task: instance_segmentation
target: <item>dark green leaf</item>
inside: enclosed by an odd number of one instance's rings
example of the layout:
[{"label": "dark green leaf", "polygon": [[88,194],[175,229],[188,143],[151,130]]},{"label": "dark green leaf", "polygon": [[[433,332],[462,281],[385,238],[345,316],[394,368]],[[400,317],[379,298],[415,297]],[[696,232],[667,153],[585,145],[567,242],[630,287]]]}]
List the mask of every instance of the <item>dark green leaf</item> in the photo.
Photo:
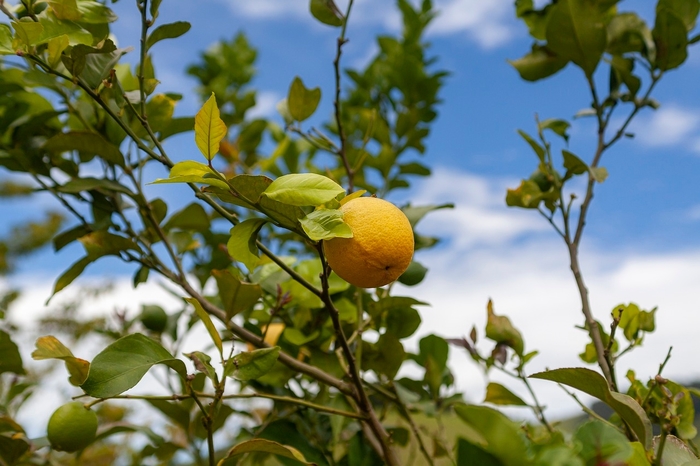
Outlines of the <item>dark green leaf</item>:
[{"label": "dark green leaf", "polygon": [[541,162],[544,163],[545,159],[545,149],[538,143],[528,134],[522,130],[518,130],[518,134],[528,143],[535,153]]},{"label": "dark green leaf", "polygon": [[409,265],[405,272],[397,280],[404,285],[409,286],[414,286],[422,282],[426,275],[428,271],[428,269],[418,262],[414,260]]},{"label": "dark green leaf", "polygon": [[561,137],[568,142],[569,137],[567,132],[571,125],[568,121],[560,119],[551,118],[540,122],[539,127],[540,131],[547,129],[552,131]]},{"label": "dark green leaf", "polygon": [[220,464],[224,463],[227,458],[231,458],[235,456],[247,453],[258,452],[270,453],[295,460],[305,465],[316,466],[316,463],[307,462],[304,456],[296,449],[292,447],[268,440],[262,439],[254,439],[240,443],[231,449],[225,458],[220,463]]},{"label": "dark green leaf", "polygon": [[44,149],[58,153],[75,150],[90,156],[99,156],[108,163],[124,167],[124,158],[119,149],[114,145],[110,143],[97,133],[74,131],[66,133],[59,133],[48,140],[44,145]]},{"label": "dark green leaf", "polygon": [[608,404],[630,427],[647,449],[651,447],[652,436],[651,423],[645,412],[634,399],[626,395],[609,390],[606,380],[599,373],[583,368],[567,368],[547,371],[534,374],[529,377],[554,381],[580,390]]},{"label": "dark green leaf", "polygon": [[592,76],[602,56],[607,44],[606,37],[605,12],[601,11],[600,4],[586,0],[560,0],[552,8],[547,25],[546,34],[547,46],[563,59],[572,61],[584,71],[587,76]]},{"label": "dark green leaf", "polygon": [[11,339],[8,333],[0,330],[0,374],[8,372],[20,375],[24,375],[25,373],[18,347]]},{"label": "dark green leaf", "polygon": [[160,25],[147,37],[147,48],[149,49],[158,42],[165,39],[171,39],[179,37],[183,35],[189,31],[191,27],[191,23],[184,21],[177,21],[177,22]]},{"label": "dark green leaf", "polygon": [[478,433],[485,440],[485,444],[480,445],[486,452],[498,459],[503,466],[521,466],[529,463],[526,447],[520,434],[520,426],[501,413],[488,407],[459,404],[454,408],[458,416]]},{"label": "dark green leaf", "polygon": [[386,322],[387,332],[392,334],[399,339],[406,338],[414,334],[420,325],[421,321],[419,313],[411,307],[403,307],[393,309],[387,313]]},{"label": "dark green leaf", "polygon": [[656,47],[656,58],[655,67],[663,71],[667,71],[675,68],[681,65],[687,59],[687,47],[688,43],[686,26],[682,19],[668,9],[663,9],[657,12],[655,24],[653,31],[652,31]]},{"label": "dark green leaf", "polygon": [[561,57],[547,47],[534,43],[531,52],[519,59],[508,61],[518,72],[522,79],[529,81],[536,81],[550,76],[556,73],[566,66],[568,59]]},{"label": "dark green leaf", "polygon": [[503,464],[496,457],[489,453],[479,446],[471,443],[463,438],[459,438],[457,446],[457,466],[502,466]]},{"label": "dark green leaf", "polygon": [[163,364],[175,370],[182,378],[186,378],[187,372],[184,363],[178,359],[174,359],[168,351],[156,342],[145,336],[137,333],[123,337],[111,344],[97,355],[91,363],[90,370],[87,380],[81,386],[86,393],[97,398],[106,398],[118,395],[135,386],[152,366],[156,364]]},{"label": "dark green leaf", "polygon": [[572,153],[566,150],[562,150],[562,154],[564,162],[563,165],[566,170],[565,179],[571,178],[572,176],[579,175],[583,174],[588,172],[588,166],[579,157]]},{"label": "dark green leaf", "polygon": [[686,27],[687,31],[691,31],[695,26],[697,17],[700,10],[700,3],[694,0],[660,0],[657,2],[656,9],[657,13],[663,10],[668,10],[682,20]]},{"label": "dark green leaf", "polygon": [[57,279],[55,283],[54,288],[52,295],[54,295],[72,283],[84,270],[89,264],[94,260],[88,257],[84,257],[72,265]]},{"label": "dark green leaf", "polygon": [[333,0],[310,0],[310,11],[313,16],[322,23],[328,25],[336,27],[342,26],[344,22],[344,16],[337,7]]},{"label": "dark green leaf", "polygon": [[227,270],[213,270],[212,274],[216,280],[220,296],[228,319],[229,319],[243,311],[250,309],[262,296],[262,289],[260,285],[242,282],[235,277]]}]

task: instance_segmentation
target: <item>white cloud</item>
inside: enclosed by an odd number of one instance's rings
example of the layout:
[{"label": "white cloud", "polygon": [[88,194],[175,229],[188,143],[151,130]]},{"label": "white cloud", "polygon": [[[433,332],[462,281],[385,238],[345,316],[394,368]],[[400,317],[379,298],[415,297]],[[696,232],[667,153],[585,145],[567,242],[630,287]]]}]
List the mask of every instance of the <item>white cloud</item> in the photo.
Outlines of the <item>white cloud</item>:
[{"label": "white cloud", "polygon": [[692,136],[697,134],[697,130],[700,125],[700,115],[697,110],[684,108],[680,106],[671,104],[656,111],[649,117],[640,120],[637,124],[633,125],[632,130],[639,142],[652,147],[657,147],[679,145],[690,145]]},{"label": "white cloud", "polygon": [[256,101],[256,105],[248,112],[247,116],[250,118],[272,118],[278,115],[276,108],[277,103],[283,98],[278,93],[271,91],[262,91],[257,93]]},{"label": "white cloud", "polygon": [[[512,2],[507,0],[480,1],[476,0],[441,0],[436,2],[435,8],[439,13],[430,28],[431,33],[439,35],[464,34],[486,49],[502,45],[511,39],[514,33],[509,22],[512,15]],[[308,2],[304,0],[257,0],[253,2],[244,0],[230,0],[225,2],[236,15],[242,15],[256,20],[291,19],[312,22],[312,18],[308,11]],[[401,17],[393,2],[385,0],[384,1],[356,0],[351,13],[351,23],[364,25],[369,24],[382,24],[387,30],[396,31],[401,30]],[[341,11],[345,11],[347,2],[339,0],[337,3]]]},{"label": "white cloud", "polygon": [[506,0],[493,0],[489,1],[473,0],[444,0],[437,2],[436,7],[439,13],[431,29],[433,33],[441,35],[457,34],[462,33],[473,39],[484,48],[488,49],[502,45],[509,41],[514,35],[511,18],[513,16],[512,1]]},{"label": "white cloud", "polygon": [[699,204],[692,207],[686,211],[686,218],[691,221],[696,221],[700,220],[700,204]]}]

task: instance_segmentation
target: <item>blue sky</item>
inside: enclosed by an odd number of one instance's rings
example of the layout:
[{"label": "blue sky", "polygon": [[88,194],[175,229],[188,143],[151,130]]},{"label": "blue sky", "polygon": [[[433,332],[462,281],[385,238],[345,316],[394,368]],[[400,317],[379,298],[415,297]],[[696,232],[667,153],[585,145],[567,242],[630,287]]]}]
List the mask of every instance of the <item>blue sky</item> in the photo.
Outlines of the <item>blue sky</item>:
[{"label": "blue sky", "polygon": [[[505,187],[514,187],[535,168],[535,157],[515,131],[519,128],[534,133],[534,117],[570,119],[577,111],[590,105],[582,72],[570,66],[552,78],[535,84],[522,81],[506,60],[520,57],[531,47],[524,26],[516,21],[511,0],[443,0],[434,2],[442,12],[429,31],[432,53],[440,57],[437,66],[451,72],[441,96],[444,100],[422,160],[434,169],[434,175],[392,199],[398,202],[411,200],[414,204],[453,201],[458,208],[429,216],[418,228],[446,239],[441,249],[420,253],[418,259],[432,269],[425,283],[410,292],[434,304],[424,315],[420,334],[435,332],[448,336],[467,334],[473,323],[483,326],[487,298],[494,298],[497,312],[508,313],[543,355],[534,365],[539,368],[579,364],[576,356],[586,338],[572,326],[581,322],[573,281],[567,269],[564,246],[537,214],[504,207]],[[696,290],[700,275],[700,196],[696,187],[700,173],[700,88],[697,84],[700,54],[693,48],[686,64],[664,77],[653,96],[663,104],[658,111],[645,110],[631,129],[638,137],[622,141],[606,154],[602,164],[611,172],[608,180],[597,189],[581,252],[596,314],[602,320],[616,303],[634,301],[647,309],[659,305],[658,332],[630,362],[640,367],[640,375],[651,375],[672,343],[677,355],[668,366],[669,373],[684,377],[700,377],[700,368],[686,355],[696,354],[700,312]],[[307,85],[322,86],[321,112],[331,113],[332,67],[336,30],[316,23],[307,12],[307,0],[204,0],[197,2],[163,2],[160,23],[189,20],[193,29],[182,39],[158,43],[154,52],[161,90],[184,93],[178,112],[192,115],[199,105],[193,91],[195,82],[184,74],[185,68],[218,39],[229,39],[242,30],[259,52],[258,74],[253,84],[259,91],[258,113],[277,118],[273,105],[286,94],[290,81],[299,74]],[[361,67],[374,54],[376,34],[397,34],[399,19],[391,0],[356,0],[343,60],[346,66]],[[27,305],[38,306],[45,300],[54,277],[80,256],[79,248],[68,248],[56,258],[48,251],[29,258],[20,269],[19,281],[38,276],[46,278]],[[137,45],[139,21],[132,1],[122,0],[113,6],[122,19],[114,27],[120,46]],[[595,129],[591,120],[573,121],[569,150],[590,161]],[[454,355],[460,385],[478,399],[481,378],[462,356]],[[188,135],[169,145],[175,159],[197,158],[195,145]],[[6,219],[16,219],[37,206],[21,202],[0,204],[0,211]],[[626,1],[619,9],[636,11],[648,19],[653,11],[653,1]],[[114,261],[90,269],[93,276],[108,272],[121,281],[124,269]],[[599,75],[598,82],[605,87],[608,76]],[[125,277],[121,297],[129,294]],[[139,298],[135,296],[127,301],[136,307]]]}]

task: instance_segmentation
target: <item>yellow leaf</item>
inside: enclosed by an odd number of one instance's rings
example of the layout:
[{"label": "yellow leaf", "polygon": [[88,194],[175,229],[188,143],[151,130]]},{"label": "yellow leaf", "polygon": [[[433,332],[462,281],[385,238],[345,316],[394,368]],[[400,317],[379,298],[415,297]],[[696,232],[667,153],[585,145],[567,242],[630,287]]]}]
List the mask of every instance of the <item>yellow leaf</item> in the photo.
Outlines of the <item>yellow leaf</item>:
[{"label": "yellow leaf", "polygon": [[220,143],[226,133],[227,129],[226,125],[220,117],[220,113],[215,99],[214,92],[211,96],[204,104],[195,117],[195,141],[199,149],[207,160],[211,161],[215,155],[219,151]]}]

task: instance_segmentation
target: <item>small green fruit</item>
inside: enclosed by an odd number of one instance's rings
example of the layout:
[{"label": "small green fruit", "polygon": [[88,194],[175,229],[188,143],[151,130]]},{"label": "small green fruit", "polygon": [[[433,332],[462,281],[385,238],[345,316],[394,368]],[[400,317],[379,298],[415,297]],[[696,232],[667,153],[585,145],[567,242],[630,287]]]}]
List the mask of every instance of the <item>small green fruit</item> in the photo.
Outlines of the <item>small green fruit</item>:
[{"label": "small green fruit", "polygon": [[48,423],[47,436],[53,448],[60,451],[71,452],[75,452],[84,449],[95,439],[98,424],[97,415],[91,409],[86,409],[82,403],[78,402],[71,402],[59,407],[52,415]]},{"label": "small green fruit", "polygon": [[139,318],[144,326],[148,329],[156,333],[161,333],[165,330],[168,321],[168,317],[165,311],[160,306],[150,305],[143,305],[142,312]]}]

